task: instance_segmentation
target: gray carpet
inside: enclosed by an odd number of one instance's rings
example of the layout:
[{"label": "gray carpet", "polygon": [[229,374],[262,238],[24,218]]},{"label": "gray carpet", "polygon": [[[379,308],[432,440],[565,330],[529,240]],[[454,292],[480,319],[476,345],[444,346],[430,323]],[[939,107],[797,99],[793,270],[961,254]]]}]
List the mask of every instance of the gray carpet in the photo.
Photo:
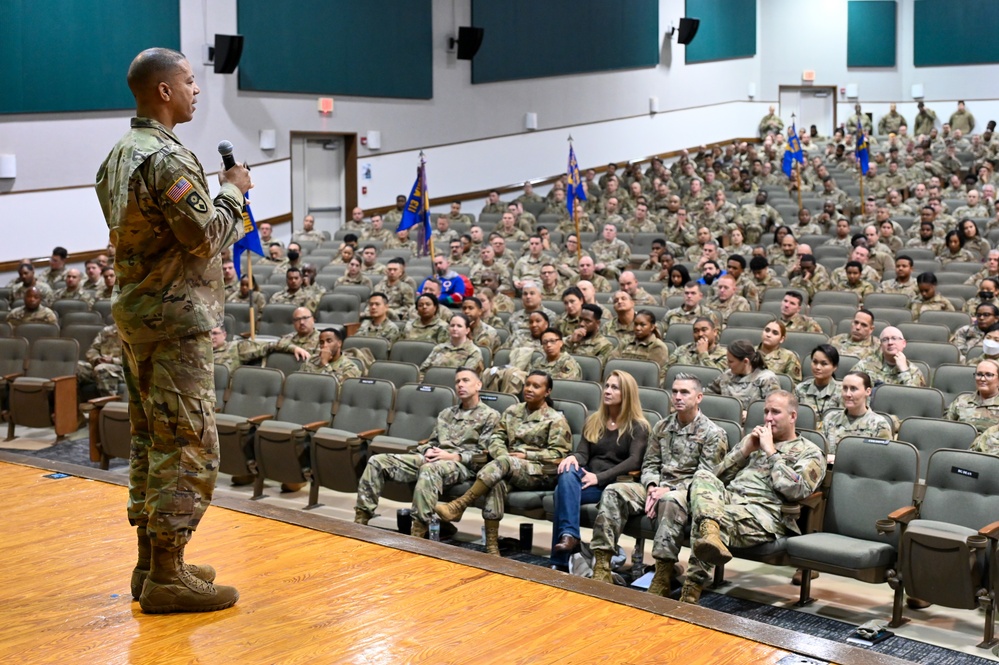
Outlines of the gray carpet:
[{"label": "gray carpet", "polygon": [[[90,461],[89,444],[89,439],[78,439],[54,444],[50,447],[35,451],[6,448],[0,442],[0,449],[7,450],[20,454],[92,468],[100,468],[99,463]],[[128,466],[128,461],[120,458],[112,458],[108,469],[112,470]]]}]

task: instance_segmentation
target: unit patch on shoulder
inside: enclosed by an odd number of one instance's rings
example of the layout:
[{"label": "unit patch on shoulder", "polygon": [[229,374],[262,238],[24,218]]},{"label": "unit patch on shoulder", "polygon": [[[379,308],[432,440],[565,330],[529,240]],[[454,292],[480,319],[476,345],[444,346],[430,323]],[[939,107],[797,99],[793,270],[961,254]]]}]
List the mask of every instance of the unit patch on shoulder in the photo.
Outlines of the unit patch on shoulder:
[{"label": "unit patch on shoulder", "polygon": [[186,197],[186,202],[196,211],[202,213],[206,213],[208,210],[207,202],[199,195],[197,191],[193,191]]},{"label": "unit patch on shoulder", "polygon": [[193,188],[192,184],[186,177],[182,176],[166,191],[166,196],[175,203],[179,203]]}]

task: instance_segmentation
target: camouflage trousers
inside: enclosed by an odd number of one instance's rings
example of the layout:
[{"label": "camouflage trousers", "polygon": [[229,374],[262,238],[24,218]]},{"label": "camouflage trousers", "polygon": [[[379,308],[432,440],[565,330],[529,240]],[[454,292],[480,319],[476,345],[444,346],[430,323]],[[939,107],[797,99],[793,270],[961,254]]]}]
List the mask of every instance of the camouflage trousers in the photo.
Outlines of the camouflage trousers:
[{"label": "camouflage trousers", "polygon": [[[751,509],[752,505],[733,503],[731,494],[720,480],[710,472],[700,470],[695,473],[690,488],[690,506],[693,519],[692,533],[696,533],[701,521],[707,519],[719,523],[721,540],[729,547],[747,547],[775,540],[786,532],[780,519],[765,519],[765,515]],[[698,560],[691,554],[687,577],[704,586],[710,578],[714,567]]]},{"label": "camouflage trousers", "polygon": [[95,383],[101,396],[110,396],[118,394],[119,384],[124,382],[124,368],[120,365],[109,363],[100,363],[95,366],[87,362],[79,361],[77,375],[80,383]]},{"label": "camouflage trousers", "polygon": [[[145,526],[154,544],[170,548],[183,547],[188,541],[211,502],[219,465],[219,445],[214,413],[211,340],[207,332],[190,337],[137,344],[123,343],[124,375],[128,390],[131,433],[129,481],[128,519],[135,526]],[[207,377],[207,385],[195,385]]]},{"label": "camouflage trousers", "polygon": [[[610,484],[604,491],[598,506],[598,512],[594,522],[591,549],[596,550],[616,551],[618,540],[630,516],[644,514],[647,491],[639,482],[624,482]],[[652,555],[658,561],[675,563],[684,540],[684,528],[689,516],[687,494],[685,488],[664,493],[657,505],[656,533],[653,543]]]},{"label": "camouflage trousers", "polygon": [[473,472],[459,462],[447,461],[425,462],[423,455],[416,453],[410,454],[377,454],[369,458],[367,465],[358,483],[356,507],[371,514],[375,512],[386,479],[403,483],[416,482],[413,494],[412,516],[425,524],[430,521],[436,503],[447,488],[468,481],[474,477]]},{"label": "camouflage trousers", "polygon": [[490,462],[478,472],[477,478],[491,488],[485,497],[482,513],[484,519],[502,519],[505,512],[505,501],[511,485],[514,489],[533,490],[552,490],[557,482],[557,477],[544,475],[542,463],[507,456],[503,456]]}]

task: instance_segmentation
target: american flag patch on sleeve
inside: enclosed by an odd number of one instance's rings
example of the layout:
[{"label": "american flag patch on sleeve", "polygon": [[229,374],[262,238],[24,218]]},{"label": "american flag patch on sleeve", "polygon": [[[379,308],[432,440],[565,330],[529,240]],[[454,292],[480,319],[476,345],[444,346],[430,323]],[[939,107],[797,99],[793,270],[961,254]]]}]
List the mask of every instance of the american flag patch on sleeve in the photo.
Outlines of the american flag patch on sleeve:
[{"label": "american flag patch on sleeve", "polygon": [[167,190],[166,194],[167,198],[176,203],[183,199],[193,188],[192,184],[186,177],[182,176]]}]

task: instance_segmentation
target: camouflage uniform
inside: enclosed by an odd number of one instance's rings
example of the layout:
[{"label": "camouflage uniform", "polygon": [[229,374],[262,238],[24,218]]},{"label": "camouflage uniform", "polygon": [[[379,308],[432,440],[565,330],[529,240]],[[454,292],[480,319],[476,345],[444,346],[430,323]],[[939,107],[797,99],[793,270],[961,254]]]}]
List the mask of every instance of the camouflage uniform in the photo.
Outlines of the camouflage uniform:
[{"label": "camouflage uniform", "polygon": [[801,362],[797,354],[789,349],[778,347],[772,353],[766,354],[761,347],[760,352],[766,363],[767,368],[776,374],[784,374],[790,377],[796,382],[800,382],[802,378],[802,371]]},{"label": "camouflage uniform", "polygon": [[[671,360],[671,365],[681,364],[684,365],[697,365],[716,368],[722,370],[727,369],[727,356],[726,347],[722,345],[716,345],[714,349],[710,349],[707,353],[702,354],[697,351],[696,342],[691,342],[677,348]],[[664,387],[669,390],[669,385]]]},{"label": "camouflage uniform", "polygon": [[[415,483],[412,507],[413,517],[426,525],[434,514],[434,507],[439,498],[449,487],[471,480],[474,476],[473,457],[486,452],[486,444],[499,421],[501,414],[480,401],[474,408],[466,410],[459,405],[447,408],[438,415],[436,427],[427,442],[419,446],[414,453],[380,454],[371,456],[358,483],[356,507],[370,514],[376,511],[385,479],[403,483]],[[462,459],[458,462],[448,461],[426,462],[423,455],[434,446],[448,453],[458,453]]]},{"label": "camouflage uniform", "polygon": [[70,290],[66,287],[59,288],[54,292],[53,301],[58,300],[79,300],[85,302],[92,308],[94,300],[94,296],[93,292],[85,290],[80,286],[74,290]]},{"label": "camouflage uniform", "polygon": [[[544,474],[543,462],[563,458],[571,452],[572,444],[570,428],[564,416],[553,408],[545,405],[533,413],[528,410],[527,404],[521,403],[510,407],[503,413],[497,426],[488,440],[488,450],[492,460],[476,476],[491,488],[486,495],[482,514],[484,519],[503,519],[505,501],[510,485],[516,489],[535,490],[551,490],[556,485],[557,476]],[[510,453],[524,453],[527,459],[510,457]]]},{"label": "camouflage uniform", "polygon": [[900,283],[897,279],[886,280],[881,282],[881,293],[902,294],[914,299],[918,294],[916,280],[911,278],[904,283]]},{"label": "camouflage uniform", "polygon": [[68,269],[65,267],[55,270],[49,265],[38,273],[38,280],[46,284],[55,290],[57,283],[65,280],[65,276]]},{"label": "camouflage uniform", "polygon": [[375,325],[370,318],[365,318],[361,323],[354,335],[366,337],[379,337],[387,340],[390,346],[400,338],[400,332],[398,326],[388,318],[380,325]]},{"label": "camouflage uniform", "polygon": [[496,328],[484,322],[480,321],[470,330],[469,337],[478,346],[488,348],[494,353],[499,349],[502,342]]},{"label": "camouflage uniform", "polygon": [[436,345],[420,367],[421,376],[431,367],[468,368],[474,369],[481,373],[484,368],[484,361],[480,350],[471,340],[467,340],[460,346],[453,346],[450,341]]},{"label": "camouflage uniform", "polygon": [[372,288],[372,293],[379,292],[384,293],[388,298],[389,316],[397,321],[405,321],[411,314],[415,301],[415,290],[401,279],[391,286],[385,278]]},{"label": "camouflage uniform", "polygon": [[611,483],[602,493],[594,523],[591,545],[592,550],[615,551],[617,542],[629,518],[633,515],[643,515],[649,487],[668,487],[672,489],[660,498],[657,508],[657,530],[653,545],[653,558],[671,563],[676,561],[688,517],[687,490],[694,473],[700,469],[711,474],[726,454],[728,445],[725,432],[699,411],[693,421],[687,425],[680,424],[675,413],[656,424],[651,433],[643,462],[640,482]]},{"label": "camouflage uniform", "polygon": [[266,305],[266,297],[262,292],[256,291],[250,291],[247,298],[242,297],[238,291],[226,297],[225,302],[252,304],[255,314],[256,320],[259,321],[262,316],[263,309]]},{"label": "camouflage uniform", "polygon": [[999,424],[999,394],[985,400],[976,392],[960,393],[950,405],[945,417],[951,420],[969,423],[975,427],[980,435],[994,425]]},{"label": "camouflage uniform", "polygon": [[727,320],[732,312],[745,312],[752,311],[749,302],[740,295],[734,295],[724,302],[717,297],[710,297],[707,302],[707,307],[718,314],[721,318],[721,322],[723,326],[727,324]]},{"label": "camouflage uniform", "polygon": [[911,301],[910,308],[912,312],[914,320],[918,322],[920,316],[923,312],[930,311],[937,311],[952,312],[956,311],[952,303],[948,300],[938,293],[934,297],[929,300],[925,300],[918,296]]},{"label": "camouflage uniform", "polygon": [[[313,356],[319,354],[319,337],[320,333],[318,329],[314,329],[310,334],[303,336],[296,333],[290,333],[283,336],[277,341],[271,344],[265,344],[266,349],[265,354],[271,352],[277,352],[292,353],[295,346],[300,347]],[[247,358],[243,358],[244,362]]]},{"label": "camouflage uniform", "polygon": [[323,365],[321,354],[317,352],[307,360],[302,363],[300,371],[307,373],[333,375],[341,385],[347,378],[358,378],[362,376],[360,368],[349,358],[345,355],[341,354],[339,358]]},{"label": "camouflage uniform", "polygon": [[925,387],[925,378],[920,370],[914,365],[910,363],[908,369],[904,372],[900,372],[897,366],[889,365],[883,358],[882,354],[873,354],[859,361],[852,370],[866,372],[870,377],[874,385],[882,383],[920,387]]},{"label": "camouflage uniform", "polygon": [[430,324],[424,325],[419,318],[414,318],[407,321],[403,327],[400,337],[401,340],[407,340],[430,341],[438,344],[443,343],[448,341],[450,337],[447,324],[438,317],[434,317]]},{"label": "camouflage uniform", "polygon": [[314,313],[318,306],[320,298],[314,291],[309,290],[304,287],[300,287],[294,294],[285,289],[272,295],[269,302],[271,304],[291,304],[296,307],[305,307]]},{"label": "camouflage uniform", "polygon": [[841,354],[855,356],[863,359],[878,354],[880,349],[880,343],[877,337],[871,335],[867,340],[860,342],[853,341],[850,333],[843,333],[830,338],[829,343]]},{"label": "camouflage uniform", "polygon": [[58,318],[54,311],[44,305],[40,305],[33,311],[27,310],[25,306],[20,306],[15,308],[7,313],[6,320],[14,329],[22,323],[35,323],[58,324]]},{"label": "camouflage uniform", "polygon": [[843,409],[836,409],[825,413],[818,425],[827,442],[827,454],[835,456],[839,441],[848,436],[854,436],[884,439],[891,439],[893,435],[893,428],[891,423],[888,419],[869,408],[862,417],[852,419]]},{"label": "camouflage uniform", "polygon": [[241,364],[238,341],[233,340],[228,342],[220,349],[213,350],[213,356],[214,364],[225,366],[229,371],[231,375]]},{"label": "camouflage uniform", "polygon": [[616,238],[611,242],[601,239],[593,243],[588,249],[593,256],[596,263],[604,263],[605,267],[603,272],[605,277],[609,274],[616,278],[621,272],[627,268],[631,255],[631,248],[620,239]]},{"label": "camouflage uniform", "polygon": [[950,338],[950,342],[956,346],[963,356],[967,356],[970,349],[982,343],[985,333],[975,324],[969,324],[956,330]]},{"label": "camouflage uniform", "polygon": [[667,345],[660,339],[654,336],[650,336],[643,342],[633,338],[611,353],[610,358],[646,360],[652,361],[659,365],[659,386],[662,387],[665,379],[666,369],[669,365],[669,350]]},{"label": "camouflage uniform", "polygon": [[[97,335],[85,354],[85,361],[78,362],[77,376],[80,383],[95,383],[101,396],[117,395],[119,385],[125,381],[124,372],[122,365],[122,352],[121,339],[116,325],[112,324],[103,328]],[[111,358],[111,362],[101,362],[102,357]]]},{"label": "camouflage uniform", "polygon": [[223,323],[221,251],[243,236],[243,195],[236,186],[225,182],[212,202],[201,163],[165,126],[149,118],[132,118],[130,131],[121,139],[97,172],[97,192],[116,252],[117,296],[113,301],[113,314],[123,341],[132,435],[130,462],[128,515],[132,525],[145,526],[154,545],[174,548],[184,546],[210,503],[220,458],[214,416],[214,369],[209,330]]},{"label": "camouflage uniform", "polygon": [[295,232],[292,236],[292,242],[300,243],[305,242],[320,243],[326,240],[325,236],[322,232],[314,230],[312,231],[306,231],[303,230]]},{"label": "camouflage uniform", "polygon": [[591,356],[598,358],[602,365],[605,364],[614,348],[613,344],[602,334],[599,331],[589,338],[584,338],[577,343],[566,340],[566,347],[572,355]]},{"label": "camouflage uniform", "polygon": [[[800,531],[793,517],[780,514],[784,502],[804,500],[819,487],[825,474],[827,460],[821,450],[809,441],[797,437],[791,440],[774,444],[778,452],[769,457],[763,450],[756,450],[747,457],[742,452],[742,442],[726,456],[713,473],[701,469],[695,473],[689,489],[690,511],[693,517],[693,529],[697,529],[704,518],[719,523],[722,541],[729,547],[746,547],[775,540],[788,532],[796,534]],[[713,566],[700,561],[691,555],[686,578],[702,586],[709,580]],[[676,541],[673,546],[677,552],[682,543]]]},{"label": "camouflage uniform", "polygon": [[787,332],[797,331],[806,332],[822,333],[823,331],[819,323],[809,317],[798,313],[788,320],[782,320],[786,328]]},{"label": "camouflage uniform", "polygon": [[627,323],[623,323],[615,316],[612,318],[605,319],[601,330],[604,335],[611,337],[617,340],[617,346],[629,343],[634,339],[634,320]]},{"label": "camouflage uniform", "polygon": [[731,370],[727,369],[709,385],[704,389],[708,392],[735,397],[740,401],[744,412],[752,402],[763,399],[772,392],[780,390],[779,380],[770,369],[754,369],[749,374],[741,376],[734,375]]},{"label": "camouflage uniform", "polygon": [[699,303],[691,310],[686,310],[681,306],[668,310],[664,315],[660,326],[663,331],[667,331],[670,326],[677,323],[686,324],[693,324],[696,319],[704,317],[710,319],[714,324],[717,329],[721,324],[721,319],[717,312],[712,311],[703,303]]},{"label": "camouflage uniform", "polygon": [[[41,296],[41,300],[42,304],[48,306],[54,301],[54,290],[46,283],[36,279],[33,287],[37,288]],[[12,303],[18,300],[23,300],[25,293],[29,287],[19,284],[13,287],[8,300]]]},{"label": "camouflage uniform", "polygon": [[571,380],[582,380],[582,371],[577,361],[568,352],[562,352],[555,361],[550,362],[545,358],[531,364],[530,371],[539,370],[546,372],[554,379]]},{"label": "camouflage uniform", "polygon": [[999,425],[994,425],[978,436],[973,443],[970,450],[976,452],[980,452],[999,456]]},{"label": "camouflage uniform", "polygon": [[528,321],[531,314],[535,311],[541,311],[547,316],[550,324],[556,321],[558,315],[550,309],[542,305],[538,310],[533,310],[529,312],[525,309],[521,309],[513,313],[506,325],[513,335],[524,335],[528,334]]},{"label": "camouflage uniform", "polygon": [[794,392],[800,405],[810,406],[815,413],[817,418],[821,420],[825,413],[831,409],[842,409],[841,383],[834,378],[823,389],[814,384],[814,379],[811,378],[796,384]]}]

